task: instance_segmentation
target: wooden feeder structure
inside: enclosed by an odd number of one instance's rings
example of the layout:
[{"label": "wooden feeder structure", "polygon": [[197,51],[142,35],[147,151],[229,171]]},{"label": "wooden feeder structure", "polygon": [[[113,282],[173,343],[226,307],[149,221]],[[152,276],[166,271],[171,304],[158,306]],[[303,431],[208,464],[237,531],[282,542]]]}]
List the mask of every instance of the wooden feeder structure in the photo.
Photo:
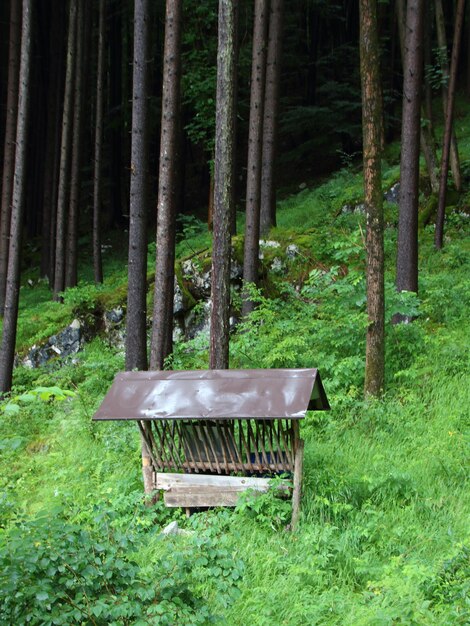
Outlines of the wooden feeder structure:
[{"label": "wooden feeder structure", "polygon": [[307,410],[326,410],[330,407],[317,369],[259,369],[253,370],[155,371],[124,372],[117,374],[93,420],[136,420],[150,453],[155,489],[163,489],[165,505],[184,507],[235,506],[240,493],[248,488],[264,491],[268,489],[269,477],[286,474],[294,477],[294,512],[299,503],[303,453],[303,443],[299,435],[299,420],[304,418]]}]

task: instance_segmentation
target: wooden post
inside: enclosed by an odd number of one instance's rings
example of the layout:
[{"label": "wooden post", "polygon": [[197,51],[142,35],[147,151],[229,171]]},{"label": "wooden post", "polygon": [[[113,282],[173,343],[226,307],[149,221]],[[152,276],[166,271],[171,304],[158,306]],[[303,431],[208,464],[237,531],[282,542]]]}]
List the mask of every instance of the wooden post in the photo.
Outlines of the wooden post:
[{"label": "wooden post", "polygon": [[298,437],[298,427],[295,432],[296,436],[296,448],[294,464],[294,482],[292,500],[292,511],[291,528],[294,532],[297,526],[300,513],[301,486],[302,482],[303,461],[304,449],[304,441]]}]

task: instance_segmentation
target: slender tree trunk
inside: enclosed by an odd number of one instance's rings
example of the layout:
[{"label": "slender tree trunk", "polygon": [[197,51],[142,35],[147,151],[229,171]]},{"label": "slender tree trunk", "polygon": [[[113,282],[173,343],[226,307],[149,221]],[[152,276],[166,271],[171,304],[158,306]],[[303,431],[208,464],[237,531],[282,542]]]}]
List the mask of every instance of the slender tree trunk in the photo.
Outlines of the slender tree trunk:
[{"label": "slender tree trunk", "polygon": [[210,368],[225,369],[229,367],[229,334],[231,238],[230,233],[231,214],[234,210],[233,203],[234,170],[233,165],[235,149],[235,112],[237,75],[236,58],[237,23],[238,0],[219,0],[217,85],[216,102],[216,127],[214,173],[214,202],[212,272],[212,299],[210,345]]},{"label": "slender tree trunk", "polygon": [[447,179],[449,163],[449,158],[451,150],[451,143],[454,105],[458,64],[464,15],[465,0],[458,0],[455,21],[452,55],[447,98],[447,102],[445,118],[445,127],[441,163],[440,182],[438,204],[435,237],[435,247],[438,249],[442,248],[443,242],[443,234],[447,185]]},{"label": "slender tree trunk", "polygon": [[[442,93],[444,118],[446,118],[449,94],[448,96],[449,69],[447,49],[447,43],[444,14],[443,9],[442,0],[435,0],[436,28],[438,44],[440,51],[440,56],[442,76]],[[460,192],[462,185],[460,167],[460,161],[458,152],[457,141],[453,127],[451,128],[450,161],[450,165],[455,187]]]},{"label": "slender tree trunk", "polygon": [[261,195],[260,208],[260,235],[266,235],[271,227],[276,225],[276,190],[274,180],[274,170],[277,146],[277,127],[279,104],[280,75],[282,52],[283,0],[271,0],[270,5],[268,45],[266,67],[266,81],[263,128],[262,151]]},{"label": "slender tree trunk", "polygon": [[[131,156],[129,247],[128,264],[128,288],[126,330],[126,370],[147,370],[146,302],[147,246],[146,234],[148,159],[148,136],[147,132],[148,100],[149,0],[134,0],[134,35]],[[154,480],[155,470],[145,439],[141,436],[142,471],[145,494],[151,494],[155,487]],[[147,431],[151,428],[150,424],[142,421],[142,428]]]},{"label": "slender tree trunk", "polygon": [[70,169],[71,141],[73,102],[74,71],[76,48],[76,22],[77,8],[74,0],[70,0],[67,51],[67,60],[62,125],[61,148],[56,225],[55,267],[53,297],[54,301],[61,301],[60,293],[65,289],[65,251],[66,229],[66,216]]},{"label": "slender tree trunk", "polygon": [[11,0],[10,7],[9,47],[8,56],[8,76],[4,149],[2,188],[0,219],[0,317],[4,310],[8,260],[9,239],[11,212],[11,201],[12,197],[15,159],[15,141],[17,118],[21,34],[21,0]]},{"label": "slender tree trunk", "polygon": [[420,120],[422,84],[423,36],[423,18],[424,0],[408,0],[406,18],[405,58],[404,67],[400,178],[399,215],[396,287],[399,292],[404,290],[418,292],[418,219]]},{"label": "slender tree trunk", "polygon": [[81,151],[83,131],[82,126],[82,117],[83,107],[82,96],[83,88],[84,26],[86,18],[85,12],[88,8],[87,0],[82,0],[78,4],[77,22],[75,70],[73,116],[70,196],[67,234],[65,287],[73,287],[77,285],[78,228],[81,179]]},{"label": "slender tree trunk", "polygon": [[467,45],[466,64],[466,93],[467,97],[470,97],[470,3],[467,3],[467,12],[466,35],[467,33],[466,40]]},{"label": "slender tree trunk", "polygon": [[11,389],[17,326],[20,279],[22,226],[23,220],[26,183],[25,168],[26,162],[28,121],[30,92],[31,47],[32,37],[32,0],[23,0],[22,7],[21,47],[17,117],[15,162],[10,233],[9,253],[5,305],[2,338],[0,349],[0,393],[5,393]]},{"label": "slender tree trunk", "polygon": [[379,44],[377,28],[377,11],[376,0],[360,0],[360,48],[362,95],[363,157],[365,204],[367,223],[366,243],[367,257],[366,275],[367,283],[367,305],[368,321],[366,346],[365,395],[379,396],[383,392],[384,378],[384,289],[383,202],[381,164],[381,136],[382,112]]},{"label": "slender tree trunk", "polygon": [[105,0],[100,0],[99,5],[99,13],[98,56],[96,86],[96,109],[94,153],[93,196],[93,223],[92,238],[94,278],[95,283],[103,283],[103,278],[101,244],[101,226],[100,222],[102,198],[102,162],[103,138],[104,94],[104,56],[105,52],[104,48],[105,44]]},{"label": "slender tree trunk", "polygon": [[148,116],[148,62],[149,0],[136,0],[134,7],[134,36],[132,117],[130,211],[128,270],[128,287],[126,333],[126,369],[147,370],[146,306],[147,249],[146,228],[147,209],[148,149],[147,120]]},{"label": "slender tree trunk", "polygon": [[61,93],[63,93],[62,84],[62,68],[61,59],[63,55],[63,21],[64,13],[62,3],[51,15],[52,22],[50,32],[48,67],[50,68],[47,101],[47,109],[44,186],[43,205],[43,217],[41,243],[41,260],[40,271],[41,277],[48,277],[50,285],[53,286],[55,231],[55,221],[54,217],[57,204],[58,167],[59,163],[58,155],[60,148],[60,121],[59,114],[62,102]]},{"label": "slender tree trunk", "polygon": [[157,247],[150,365],[151,369],[162,369],[166,358],[172,349],[175,242],[175,230],[176,208],[175,202],[177,174],[176,167],[179,142],[178,138],[180,106],[181,56],[180,50],[181,34],[182,0],[167,0],[166,9],[162,101],[162,111],[157,218],[157,233],[156,237]]},{"label": "slender tree trunk", "polygon": [[[435,144],[432,129],[432,122],[423,105],[422,110],[422,115],[425,120],[428,121],[425,125],[421,125],[420,136],[420,146],[425,160],[432,192],[437,194],[439,186],[438,175],[438,165]],[[396,4],[402,65],[404,68],[405,58],[405,0],[397,0]]]},{"label": "slender tree trunk", "polygon": [[108,118],[110,123],[109,138],[110,151],[109,160],[109,176],[110,180],[108,225],[122,224],[122,214],[128,208],[121,205],[122,198],[121,194],[122,174],[121,164],[122,160],[122,144],[121,135],[123,126],[122,121],[122,0],[108,0],[106,4],[109,24],[109,64],[108,81],[109,101]]},{"label": "slender tree trunk", "polygon": [[[245,237],[244,250],[244,268],[243,279],[245,284],[249,283],[258,284],[258,279],[260,220],[261,157],[262,153],[262,141],[266,60],[266,48],[268,8],[268,0],[255,0],[252,63],[248,151]],[[242,309],[243,316],[247,316],[254,308],[254,304],[245,288],[242,295],[243,300]]]}]

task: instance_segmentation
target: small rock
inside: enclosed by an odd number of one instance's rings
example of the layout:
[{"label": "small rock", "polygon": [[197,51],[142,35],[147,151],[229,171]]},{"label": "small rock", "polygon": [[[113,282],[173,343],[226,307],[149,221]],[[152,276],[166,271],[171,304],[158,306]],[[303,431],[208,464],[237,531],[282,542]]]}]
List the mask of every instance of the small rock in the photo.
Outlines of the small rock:
[{"label": "small rock", "polygon": [[185,329],[185,335],[187,339],[193,339],[198,335],[202,333],[208,335],[210,331],[210,317],[212,301],[209,299],[199,306],[192,310],[186,315],[184,323]]},{"label": "small rock", "polygon": [[307,184],[304,182],[298,185],[300,186],[298,188],[301,190],[303,190],[307,188]]},{"label": "small rock", "polygon": [[123,320],[124,316],[124,312],[122,308],[118,307],[109,311],[105,312],[105,315],[106,321],[112,324],[118,324]]},{"label": "small rock", "polygon": [[230,273],[230,279],[233,280],[237,280],[242,278],[243,274],[243,269],[242,265],[238,263],[235,259],[231,258]]},{"label": "small rock", "polygon": [[195,264],[191,258],[182,263],[183,276],[190,282],[196,293],[202,297],[210,295],[211,287],[211,271],[202,272],[200,268]]},{"label": "small rock", "polygon": [[176,315],[180,314],[184,312],[184,308],[183,293],[178,283],[176,276],[175,275],[174,282],[174,286],[173,309],[173,314]]},{"label": "small rock", "polygon": [[298,256],[300,254],[300,250],[296,244],[291,244],[287,246],[286,250],[286,254],[287,258],[291,260]]},{"label": "small rock", "polygon": [[384,199],[389,202],[394,204],[398,204],[399,199],[400,187],[400,182],[396,182],[390,189],[384,193]]},{"label": "small rock", "polygon": [[284,271],[285,270],[285,266],[283,262],[279,257],[275,257],[272,262],[271,266],[271,270],[275,272],[280,273]]},{"label": "small rock", "polygon": [[160,534],[164,536],[179,535],[193,535],[195,531],[180,529],[177,521],[173,521],[166,526]]},{"label": "small rock", "polygon": [[163,529],[162,534],[165,535],[174,535],[178,534],[179,529],[178,522],[176,521],[172,521]]},{"label": "small rock", "polygon": [[277,248],[282,247],[280,243],[274,240],[265,240],[261,239],[260,241],[259,239],[259,246],[265,248]]}]

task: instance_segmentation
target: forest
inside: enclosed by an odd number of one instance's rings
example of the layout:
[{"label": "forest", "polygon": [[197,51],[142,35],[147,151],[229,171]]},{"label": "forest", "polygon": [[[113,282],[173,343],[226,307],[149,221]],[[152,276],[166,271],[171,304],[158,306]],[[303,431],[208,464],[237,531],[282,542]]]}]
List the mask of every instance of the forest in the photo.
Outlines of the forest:
[{"label": "forest", "polygon": [[[0,625],[168,625],[453,625],[470,623],[470,353],[468,325],[470,306],[470,5],[461,0],[50,0],[6,0],[0,4],[0,187]],[[242,473],[250,481],[270,479],[265,491],[243,490],[235,506],[169,507],[157,474],[178,464],[155,457],[157,435],[171,453],[183,444],[183,425],[166,434],[150,421],[92,421],[118,373],[170,376],[181,371],[274,370],[279,372],[318,367],[330,410],[308,411],[292,431],[273,428],[263,441],[267,420],[238,426],[239,438],[256,439],[255,460],[269,469]],[[287,472],[275,471],[283,436],[292,437],[292,462]]]}]

